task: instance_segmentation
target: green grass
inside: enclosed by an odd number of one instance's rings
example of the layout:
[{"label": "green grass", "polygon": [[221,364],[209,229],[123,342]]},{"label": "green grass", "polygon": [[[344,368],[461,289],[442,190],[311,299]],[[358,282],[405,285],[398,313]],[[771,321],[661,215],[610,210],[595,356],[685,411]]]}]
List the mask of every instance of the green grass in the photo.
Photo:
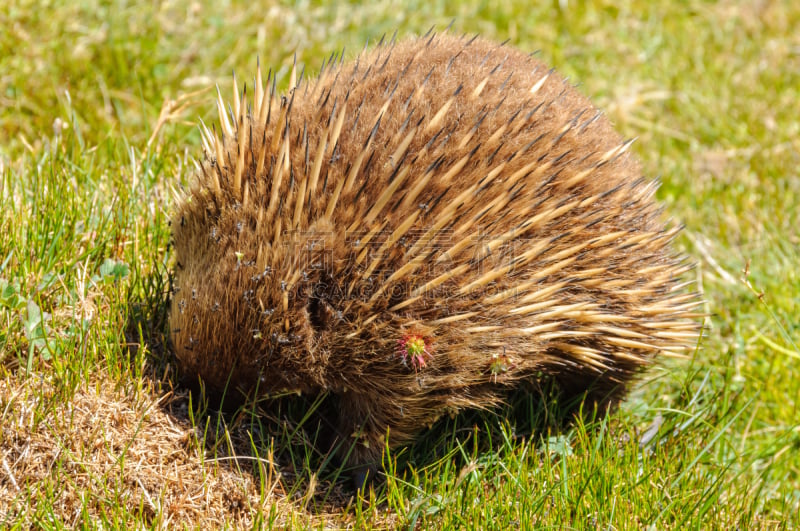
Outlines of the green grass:
[{"label": "green grass", "polygon": [[[157,528],[166,526],[420,528],[794,528],[800,526],[800,36],[800,6],[795,2],[553,2],[536,7],[500,1],[466,2],[450,9],[442,2],[352,4],[334,7],[322,2],[266,4],[198,2],[38,2],[11,0],[0,6],[0,453],[0,528],[67,527]],[[695,275],[709,314],[706,337],[692,360],[666,362],[655,368],[614,415],[556,431],[547,405],[528,399],[497,417],[471,414],[441,423],[413,447],[386,456],[387,486],[365,501],[353,498],[339,470],[313,449],[314,425],[260,403],[231,415],[217,415],[180,388],[166,345],[166,299],[169,288],[171,189],[191,179],[192,158],[200,153],[196,121],[213,122],[212,92],[197,92],[218,83],[229,94],[231,70],[248,80],[259,57],[286,81],[294,52],[311,72],[334,50],[355,51],[384,33],[405,35],[448,26],[454,20],[454,32],[475,32],[534,51],[578,85],[634,143],[648,175],[660,177],[666,212],[687,227],[678,242],[698,263]]]}]

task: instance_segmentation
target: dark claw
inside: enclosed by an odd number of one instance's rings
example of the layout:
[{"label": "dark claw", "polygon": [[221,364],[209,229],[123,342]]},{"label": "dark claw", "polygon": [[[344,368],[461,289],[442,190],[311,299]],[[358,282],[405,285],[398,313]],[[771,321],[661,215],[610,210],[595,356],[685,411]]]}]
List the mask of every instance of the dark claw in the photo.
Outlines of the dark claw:
[{"label": "dark claw", "polygon": [[353,471],[352,477],[355,489],[364,493],[368,491],[370,486],[372,486],[377,476],[377,472],[374,468],[367,465],[361,465]]}]

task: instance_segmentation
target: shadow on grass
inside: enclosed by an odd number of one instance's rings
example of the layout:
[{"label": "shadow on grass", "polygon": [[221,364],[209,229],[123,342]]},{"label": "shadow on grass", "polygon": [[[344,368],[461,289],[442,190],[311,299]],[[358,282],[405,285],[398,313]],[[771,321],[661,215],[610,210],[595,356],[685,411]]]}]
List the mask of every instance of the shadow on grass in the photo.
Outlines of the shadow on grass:
[{"label": "shadow on grass", "polygon": [[[347,447],[356,440],[340,440],[331,419],[336,419],[336,397],[328,394],[315,397],[288,395],[234,401],[206,393],[201,382],[186,382],[177,372],[176,361],[169,344],[168,316],[171,275],[163,270],[161,275],[140,276],[129,297],[126,333],[132,363],[145,367],[143,375],[166,397],[158,405],[179,424],[193,431],[193,441],[206,462],[213,461],[237,473],[250,474],[265,492],[277,484],[276,492],[317,510],[340,509],[351,503],[356,492],[352,473],[338,456],[348,454]],[[499,451],[510,442],[532,441],[536,443],[568,430],[578,415],[589,422],[606,410],[594,405],[608,402],[619,390],[598,389],[593,393],[585,391],[585,377],[578,376],[573,381],[549,379],[528,384],[509,394],[506,405],[491,411],[466,410],[452,418],[446,416],[427,429],[423,429],[413,444],[391,451],[390,458],[394,477],[406,481],[418,471],[427,467],[434,469],[448,461],[449,469],[465,467],[473,457]],[[372,484],[380,501],[385,482],[379,479]],[[146,355],[146,363],[141,363],[141,354]]]}]

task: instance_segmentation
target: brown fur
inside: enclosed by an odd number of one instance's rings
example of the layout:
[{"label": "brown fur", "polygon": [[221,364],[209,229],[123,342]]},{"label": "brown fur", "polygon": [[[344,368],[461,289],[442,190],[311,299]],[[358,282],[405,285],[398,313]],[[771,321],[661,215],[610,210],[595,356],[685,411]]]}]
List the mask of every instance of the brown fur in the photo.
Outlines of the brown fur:
[{"label": "brown fur", "polygon": [[[683,290],[678,277],[688,269],[668,246],[678,229],[665,227],[653,198],[657,185],[642,178],[638,163],[606,119],[568,83],[537,60],[517,50],[483,40],[438,35],[379,46],[348,63],[332,60],[317,79],[303,81],[283,96],[262,92],[260,74],[253,104],[235,100],[231,114],[221,111],[222,138],[204,128],[206,155],[190,193],[180,201],[173,223],[178,269],[171,311],[172,340],[182,371],[213,389],[267,394],[289,389],[315,395],[327,391],[338,397],[338,434],[361,437],[351,459],[357,464],[378,460],[388,428],[390,446],[402,445],[445,412],[497,405],[509,389],[544,376],[558,377],[579,393],[595,381],[610,400],[619,397],[627,382],[659,353],[679,353],[697,341],[696,296]],[[397,348],[409,334],[425,338],[430,351],[425,367],[402,361]]]}]

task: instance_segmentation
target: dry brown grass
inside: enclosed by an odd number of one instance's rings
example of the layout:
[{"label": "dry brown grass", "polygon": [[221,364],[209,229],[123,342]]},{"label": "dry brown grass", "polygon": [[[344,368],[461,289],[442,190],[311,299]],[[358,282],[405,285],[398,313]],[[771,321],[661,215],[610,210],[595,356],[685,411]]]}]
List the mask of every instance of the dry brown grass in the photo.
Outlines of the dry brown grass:
[{"label": "dry brown grass", "polygon": [[224,526],[252,527],[255,517],[277,513],[275,524],[281,526],[304,519],[310,525],[314,519],[298,505],[292,508],[282,477],[267,459],[259,459],[258,463],[267,484],[262,497],[256,476],[238,470],[234,460],[208,460],[187,415],[188,396],[186,392],[160,394],[151,388],[140,391],[117,388],[107,380],[97,380],[80,389],[67,401],[56,395],[53,383],[45,378],[20,380],[6,375],[0,383],[0,401],[3,429],[0,439],[0,460],[4,472],[0,476],[0,510],[3,520],[18,520],[24,514],[26,524],[36,527],[48,524],[27,502],[40,496],[39,490],[58,485],[60,503],[53,505],[49,524],[58,523],[70,527],[103,520],[123,506],[130,515],[140,515],[152,527],[193,527],[212,529]]}]

